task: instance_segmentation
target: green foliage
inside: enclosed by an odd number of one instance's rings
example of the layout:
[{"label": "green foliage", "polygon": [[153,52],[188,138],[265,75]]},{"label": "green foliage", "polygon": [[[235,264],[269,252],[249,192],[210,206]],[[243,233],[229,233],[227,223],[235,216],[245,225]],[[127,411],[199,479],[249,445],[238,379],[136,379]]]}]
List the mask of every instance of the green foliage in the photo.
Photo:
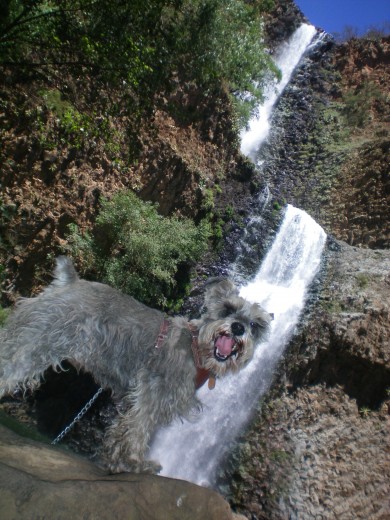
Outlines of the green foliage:
[{"label": "green foliage", "polygon": [[229,221],[233,219],[235,214],[234,207],[230,205],[227,205],[225,209],[225,213],[224,218],[225,221]]},{"label": "green foliage", "polygon": [[[14,204],[9,205],[5,205],[2,197],[0,194],[0,225],[4,224],[11,220],[16,211],[16,205]],[[1,236],[0,238],[0,243],[1,241]]]},{"label": "green foliage", "polygon": [[95,271],[98,278],[152,306],[170,307],[170,300],[175,299],[177,283],[175,276],[182,266],[196,261],[206,249],[210,231],[209,225],[205,223],[195,226],[190,220],[173,217],[163,217],[158,214],[156,205],[140,200],[133,192],[120,192],[110,200],[104,200],[93,233],[82,233],[74,226],[70,229],[68,240],[72,255],[78,259],[84,271]]},{"label": "green foliage", "polygon": [[[38,92],[41,98],[41,105],[36,106],[33,114],[29,113],[31,120],[30,125],[37,133],[40,142],[45,149],[55,148],[59,142],[63,145],[70,146],[78,149],[87,148],[90,143],[102,140],[105,151],[110,159],[118,162],[121,150],[121,145],[124,137],[110,122],[109,116],[96,113],[88,108],[79,109],[70,101],[64,98],[63,94],[56,88],[43,89]],[[50,118],[52,124],[47,124]],[[49,114],[54,117],[49,118]]]},{"label": "green foliage", "polygon": [[322,301],[321,304],[322,308],[327,312],[331,314],[338,314],[346,310],[344,305],[340,302],[331,300],[332,301]]},{"label": "green foliage", "polygon": [[10,311],[10,309],[0,307],[0,327],[2,327],[5,323]]},{"label": "green foliage", "polygon": [[226,81],[233,90],[243,90],[258,92],[253,81],[261,81],[269,63],[261,39],[261,18],[259,14],[259,3],[236,0],[194,0],[181,3],[182,7],[176,15],[176,21],[172,25],[172,29],[180,33],[176,40],[183,50],[184,61],[179,65],[187,71],[196,70],[205,83],[211,84],[217,81]]},{"label": "green foliage", "polygon": [[265,50],[262,38],[262,14],[273,5],[273,2],[247,2],[240,0],[192,0],[183,2],[180,12],[175,14],[176,22],[172,26],[176,32],[180,52],[176,53],[177,68],[184,78],[195,78],[206,90],[224,83],[234,95],[231,99],[238,116],[238,128],[246,125],[255,107],[262,98],[262,89],[266,76],[271,73],[277,76],[278,72]]},{"label": "green foliage", "polygon": [[13,431],[19,435],[26,438],[32,439],[36,441],[41,442],[48,444],[51,444],[51,439],[43,435],[31,427],[17,420],[6,413],[2,410],[0,410],[0,424]]},{"label": "green foliage", "polygon": [[215,249],[218,250],[220,249],[222,245],[223,235],[224,223],[223,219],[218,217],[219,216],[215,216],[213,223],[213,244]]},{"label": "green foliage", "polygon": [[70,70],[78,75],[93,74],[95,81],[120,86],[123,97],[131,100],[134,112],[138,107],[151,104],[153,93],[166,88],[174,76],[178,74],[185,80],[195,80],[197,84],[207,90],[225,84],[233,91],[247,91],[256,99],[261,96],[261,86],[265,73],[273,65],[262,43],[261,15],[274,4],[271,0],[136,0],[126,2],[114,2],[107,0],[26,0],[0,1],[0,64],[39,69],[41,74],[50,75],[51,68]]},{"label": "green foliage", "polygon": [[378,86],[372,82],[366,81],[355,89],[351,90],[344,94],[343,98],[344,104],[344,108],[343,112],[346,118],[348,125],[352,127],[363,127],[368,120],[370,109],[374,101],[380,101],[382,97],[382,94]]},{"label": "green foliage", "polygon": [[275,450],[270,453],[270,459],[277,463],[283,464],[291,460],[291,454],[290,454],[284,450],[280,449],[279,450]]},{"label": "green foliage", "polygon": [[365,419],[369,418],[369,417],[372,412],[369,407],[362,407],[359,409],[359,413],[362,418]]},{"label": "green foliage", "polygon": [[356,277],[359,288],[363,289],[367,287],[368,286],[369,280],[368,276],[364,273],[358,273]]}]

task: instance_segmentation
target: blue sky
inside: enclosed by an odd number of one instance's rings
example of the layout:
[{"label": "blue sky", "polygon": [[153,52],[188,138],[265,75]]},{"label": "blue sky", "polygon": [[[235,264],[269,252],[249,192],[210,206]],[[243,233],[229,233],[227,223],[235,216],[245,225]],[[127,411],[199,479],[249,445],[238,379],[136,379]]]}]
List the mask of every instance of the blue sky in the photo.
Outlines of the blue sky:
[{"label": "blue sky", "polygon": [[363,34],[369,27],[373,25],[381,27],[384,22],[390,22],[390,0],[295,0],[296,4],[312,24],[321,28],[329,33],[341,32],[345,26],[352,26],[358,29],[359,34]]}]

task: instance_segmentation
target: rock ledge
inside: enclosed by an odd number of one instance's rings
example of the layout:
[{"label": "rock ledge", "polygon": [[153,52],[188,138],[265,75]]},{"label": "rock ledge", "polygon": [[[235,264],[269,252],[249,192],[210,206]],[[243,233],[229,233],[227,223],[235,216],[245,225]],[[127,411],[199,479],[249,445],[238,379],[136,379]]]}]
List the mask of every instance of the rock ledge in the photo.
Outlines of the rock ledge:
[{"label": "rock ledge", "polygon": [[0,425],[0,506],[2,520],[23,520],[41,518],[49,518],[59,520],[73,518],[91,519],[152,520],[214,520],[232,520],[238,517],[232,513],[227,502],[215,492],[187,482],[150,475],[123,474],[109,475],[90,462],[78,456],[17,435]]}]

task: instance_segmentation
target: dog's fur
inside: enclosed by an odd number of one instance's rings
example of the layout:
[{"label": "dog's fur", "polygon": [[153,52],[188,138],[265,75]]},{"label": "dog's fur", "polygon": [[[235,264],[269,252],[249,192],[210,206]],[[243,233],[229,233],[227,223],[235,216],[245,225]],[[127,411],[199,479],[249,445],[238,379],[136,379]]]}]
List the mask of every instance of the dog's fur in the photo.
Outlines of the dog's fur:
[{"label": "dog's fur", "polygon": [[257,304],[251,304],[239,296],[237,289],[230,280],[213,280],[206,286],[205,311],[200,319],[189,322],[183,317],[170,318],[168,331],[161,348],[156,348],[156,342],[164,316],[162,312],[150,308],[106,285],[87,281],[79,278],[69,258],[58,257],[53,282],[37,297],[20,300],[0,335],[0,396],[20,386],[33,389],[39,385],[41,377],[48,366],[58,370],[64,360],[92,374],[98,384],[111,390],[119,400],[119,415],[106,434],[103,452],[105,461],[112,472],[127,471],[158,471],[158,466],[151,461],[144,461],[144,455],[150,438],[157,426],[167,424],[179,416],[188,416],[190,410],[200,405],[195,396],[195,378],[197,370],[192,349],[192,328],[197,330],[200,365],[218,377],[244,367],[253,356],[254,347],[264,336],[272,317]]}]

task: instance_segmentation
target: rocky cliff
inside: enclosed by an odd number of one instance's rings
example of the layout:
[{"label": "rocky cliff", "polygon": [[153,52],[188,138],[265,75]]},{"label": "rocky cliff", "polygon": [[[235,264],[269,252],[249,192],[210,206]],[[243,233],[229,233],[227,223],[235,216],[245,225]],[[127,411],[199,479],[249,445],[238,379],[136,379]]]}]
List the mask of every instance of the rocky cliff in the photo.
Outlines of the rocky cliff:
[{"label": "rocky cliff", "polygon": [[[267,181],[272,194],[260,243],[255,242],[245,269],[250,273],[267,244],[269,228],[281,219],[279,210],[287,201],[308,211],[329,234],[323,268],[314,286],[300,326],[276,375],[274,385],[229,462],[219,487],[235,509],[251,519],[386,519],[389,514],[389,468],[385,461],[389,447],[388,427],[390,374],[389,357],[389,241],[388,218],[389,196],[389,39],[353,40],[339,45],[326,35],[304,62],[281,98],[273,115],[271,135],[262,150],[263,164],[258,172],[239,154],[237,137],[226,91],[205,95],[189,84],[178,84],[169,94],[161,94],[151,118],[140,127],[137,139],[137,159],[128,160],[128,151],[134,144],[124,132],[125,121],[112,121],[109,141],[103,135],[85,139],[88,146],[79,146],[75,137],[54,148],[50,139],[57,127],[58,106],[56,88],[4,74],[1,89],[1,189],[1,274],[4,285],[3,302],[12,302],[17,295],[37,291],[47,279],[53,256],[62,250],[68,223],[73,222],[85,229],[96,217],[99,197],[129,186],[146,199],[159,202],[162,214],[179,213],[199,218],[209,211],[225,236],[224,247],[210,253],[195,270],[192,302],[196,302],[196,283],[206,275],[223,273],[235,254],[235,243],[239,240],[254,199]],[[276,47],[304,18],[291,0],[279,1],[268,21],[268,39]],[[82,423],[70,441],[73,450],[89,452],[84,439],[92,434],[98,444],[111,407],[107,396],[101,409]],[[20,402],[3,402],[3,408],[29,422],[47,426],[38,399],[22,410]],[[66,423],[66,410],[56,401],[54,407]],[[43,105],[37,104],[43,89],[50,94]],[[64,383],[59,383],[56,391],[63,392]],[[51,407],[42,396],[43,408]]]},{"label": "rocky cliff", "polygon": [[352,245],[376,248],[389,248],[389,228],[383,225],[388,216],[389,186],[388,164],[389,160],[389,110],[388,95],[390,48],[390,37],[374,40],[354,40],[338,45],[326,34],[305,58],[302,66],[288,86],[273,115],[270,138],[261,152],[264,164],[262,173],[267,179],[274,193],[282,202],[286,200],[306,210],[330,233]]},{"label": "rocky cliff", "polygon": [[389,514],[389,467],[386,461],[389,448],[390,335],[389,324],[390,269],[388,212],[389,204],[389,38],[353,40],[337,45],[330,36],[324,35],[310,54],[306,55],[300,68],[285,91],[273,114],[270,136],[260,152],[262,161],[261,171],[280,203],[289,202],[308,211],[329,233],[323,268],[314,286],[298,330],[280,366],[271,392],[264,402],[248,433],[231,459],[231,471],[221,478],[221,489],[226,490],[226,480],[232,481],[230,501],[250,519],[356,519],[386,519]]},{"label": "rocky cliff", "polygon": [[[214,211],[216,194],[235,189],[235,195],[228,207],[234,211],[235,201],[247,198],[256,186],[254,171],[239,155],[233,117],[227,93],[222,90],[211,95],[202,93],[191,84],[181,85],[177,83],[171,92],[156,99],[154,112],[141,124],[137,136],[128,136],[127,119],[117,118],[109,121],[109,128],[102,127],[101,133],[85,136],[83,126],[65,129],[58,115],[69,109],[67,102],[62,100],[59,89],[35,77],[21,79],[9,71],[5,71],[1,85],[2,111],[0,115],[2,127],[0,164],[1,174],[0,228],[2,236],[0,255],[3,303],[13,302],[17,294],[27,295],[41,286],[43,280],[48,280],[53,258],[64,250],[69,223],[76,224],[82,229],[90,228],[99,209],[100,196],[109,197],[115,192],[128,188],[135,190],[143,199],[159,203],[159,211],[164,215],[175,213],[192,217],[196,220]],[[215,223],[223,220],[226,212],[222,203],[220,215],[215,209]],[[105,122],[103,116],[96,116],[97,128]]]}]

